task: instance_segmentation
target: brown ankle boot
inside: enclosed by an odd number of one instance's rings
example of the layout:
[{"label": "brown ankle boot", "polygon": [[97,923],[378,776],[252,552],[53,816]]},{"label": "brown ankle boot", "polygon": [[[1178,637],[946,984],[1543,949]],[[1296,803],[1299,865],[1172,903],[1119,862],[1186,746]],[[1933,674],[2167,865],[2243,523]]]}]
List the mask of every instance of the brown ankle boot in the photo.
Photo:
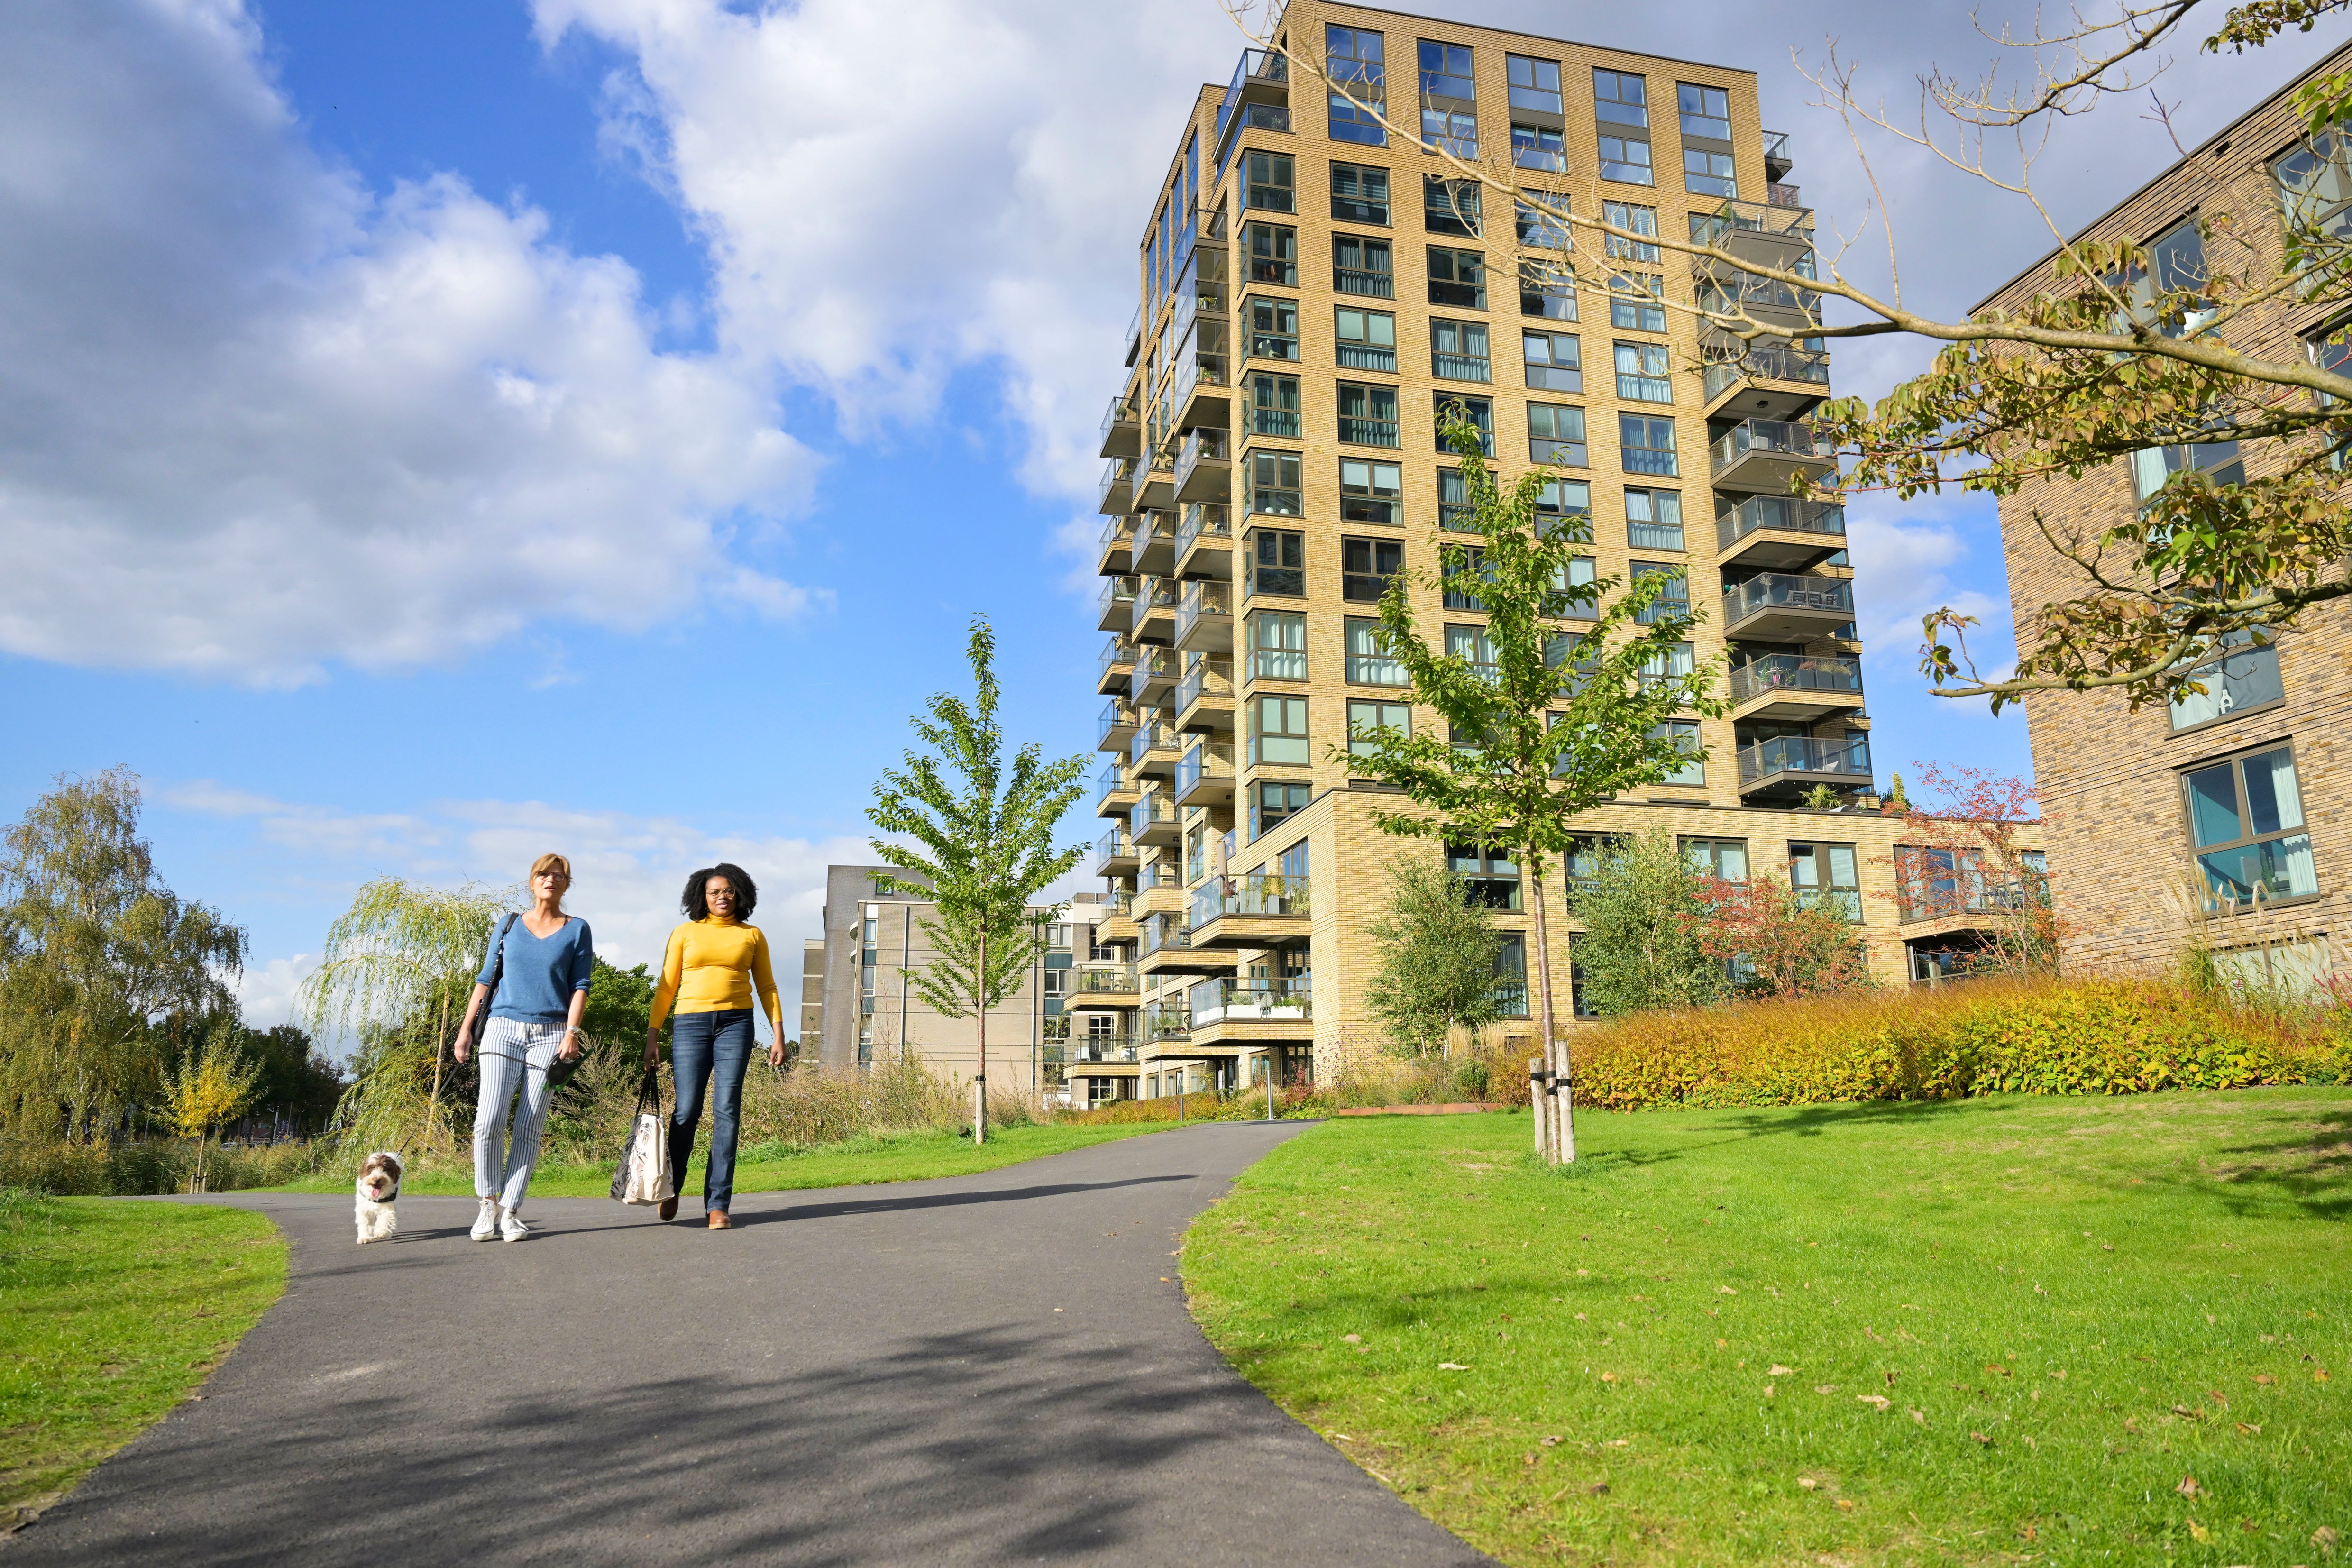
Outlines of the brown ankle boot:
[{"label": "brown ankle boot", "polygon": [[668,1221],[675,1218],[678,1208],[678,1199],[675,1196],[662,1200],[658,1208],[658,1218],[663,1221]]},{"label": "brown ankle boot", "polygon": [[711,1230],[725,1230],[732,1227],[731,1219],[726,1211],[713,1210],[707,1215],[707,1227]]}]

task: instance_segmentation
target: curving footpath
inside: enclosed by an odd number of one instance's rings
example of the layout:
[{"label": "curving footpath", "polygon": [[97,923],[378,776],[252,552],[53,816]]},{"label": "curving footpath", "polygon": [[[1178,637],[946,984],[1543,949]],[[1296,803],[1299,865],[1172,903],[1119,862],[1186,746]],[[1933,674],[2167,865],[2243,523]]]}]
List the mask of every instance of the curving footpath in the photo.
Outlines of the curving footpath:
[{"label": "curving footpath", "polygon": [[732,1233],[707,1233],[691,1196],[671,1226],[603,1199],[532,1200],[533,1238],[515,1245],[470,1243],[471,1199],[404,1198],[395,1242],[355,1247],[348,1197],[238,1194],[216,1199],[268,1212],[293,1243],[289,1290],[203,1389],[2,1548],[10,1564],[691,1563],[735,1560],[802,1565],[1090,1562],[1124,1564],[1476,1564],[1489,1561],[1424,1519],[1229,1371],[1187,1316],[1172,1254],[1186,1225],[1245,1167],[1297,1127],[1223,1123],[1137,1137],[969,1177],[828,1191],[738,1195]]}]

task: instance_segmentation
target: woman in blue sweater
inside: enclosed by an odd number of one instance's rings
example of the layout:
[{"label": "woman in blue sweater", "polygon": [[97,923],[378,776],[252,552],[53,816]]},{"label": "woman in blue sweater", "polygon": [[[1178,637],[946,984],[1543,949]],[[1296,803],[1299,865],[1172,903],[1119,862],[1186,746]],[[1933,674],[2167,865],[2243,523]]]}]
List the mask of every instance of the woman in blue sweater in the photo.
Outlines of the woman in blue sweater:
[{"label": "woman in blue sweater", "polygon": [[[530,1233],[520,1215],[551,1098],[547,1074],[554,1059],[574,1060],[581,1053],[581,1023],[593,968],[593,941],[587,922],[563,913],[561,903],[571,881],[570,863],[561,855],[547,854],[533,863],[530,881],[534,902],[530,912],[502,920],[495,933],[459,1031],[454,1054],[463,1063],[475,1022],[487,1002],[490,1013],[481,1038],[480,1086],[474,1132],[476,1183],[480,1209],[470,1234],[475,1241],[521,1240]],[[520,1090],[520,1100],[509,1145],[506,1124]]]}]

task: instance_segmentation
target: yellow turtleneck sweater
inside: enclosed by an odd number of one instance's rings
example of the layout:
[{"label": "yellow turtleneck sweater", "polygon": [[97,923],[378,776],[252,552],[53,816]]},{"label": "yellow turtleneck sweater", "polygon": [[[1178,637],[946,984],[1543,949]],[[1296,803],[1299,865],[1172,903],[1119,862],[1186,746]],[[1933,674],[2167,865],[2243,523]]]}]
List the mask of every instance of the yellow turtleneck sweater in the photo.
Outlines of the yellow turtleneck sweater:
[{"label": "yellow turtleneck sweater", "polygon": [[679,1014],[751,1008],[756,993],[772,1023],[781,1029],[783,1016],[764,935],[755,927],[713,916],[677,926],[667,941],[660,984],[653,999],[650,1021],[657,1028],[668,1016],[674,999]]}]

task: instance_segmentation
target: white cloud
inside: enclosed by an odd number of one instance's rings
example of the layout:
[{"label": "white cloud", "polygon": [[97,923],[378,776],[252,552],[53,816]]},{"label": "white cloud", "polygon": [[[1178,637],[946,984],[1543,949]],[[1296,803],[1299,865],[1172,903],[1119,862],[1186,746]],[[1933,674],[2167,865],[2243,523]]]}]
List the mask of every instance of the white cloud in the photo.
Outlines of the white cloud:
[{"label": "white cloud", "polygon": [[272,959],[245,969],[236,986],[240,1014],[248,1027],[264,1030],[279,1025],[300,1022],[299,990],[319,965],[320,958],[314,953],[300,953]]},{"label": "white cloud", "polygon": [[656,352],[631,268],[615,258],[578,258],[549,241],[541,214],[494,206],[447,174],[374,195],[310,151],[261,64],[258,31],[236,0],[58,0],[13,9],[0,71],[0,647],[45,658],[286,684],[317,678],[331,661],[389,668],[454,659],[544,618],[640,627],[709,595],[769,616],[801,614],[812,596],[732,557],[734,529],[796,504],[814,463],[778,425],[761,374],[727,358]]}]

